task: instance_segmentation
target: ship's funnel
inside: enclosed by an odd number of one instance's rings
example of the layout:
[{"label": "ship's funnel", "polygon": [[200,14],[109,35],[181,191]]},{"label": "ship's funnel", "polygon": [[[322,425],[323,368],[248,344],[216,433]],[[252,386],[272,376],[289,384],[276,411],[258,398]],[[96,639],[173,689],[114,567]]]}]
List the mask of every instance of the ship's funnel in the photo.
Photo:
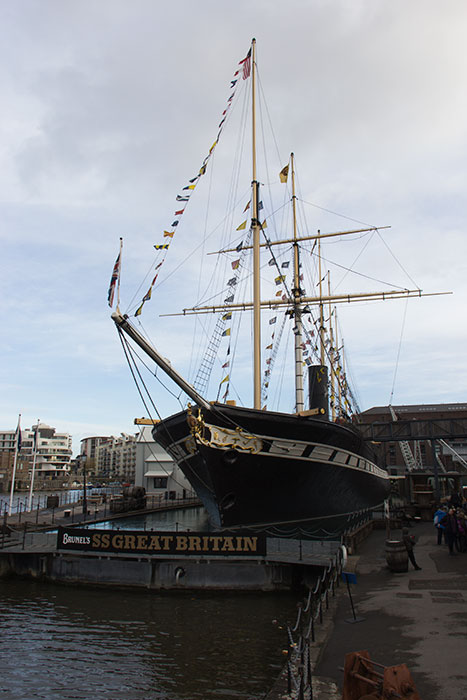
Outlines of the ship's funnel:
[{"label": "ship's funnel", "polygon": [[326,420],[329,419],[328,383],[328,367],[321,365],[313,365],[308,368],[309,394],[309,409],[314,411],[318,408],[317,416]]}]

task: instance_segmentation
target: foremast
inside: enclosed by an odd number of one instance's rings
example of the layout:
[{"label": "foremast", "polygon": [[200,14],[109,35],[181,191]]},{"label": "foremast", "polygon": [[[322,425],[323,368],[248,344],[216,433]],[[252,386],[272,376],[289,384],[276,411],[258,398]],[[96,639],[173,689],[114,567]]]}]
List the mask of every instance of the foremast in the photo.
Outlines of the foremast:
[{"label": "foremast", "polygon": [[254,398],[253,404],[255,409],[261,409],[261,300],[260,277],[260,233],[259,210],[259,184],[257,180],[256,163],[256,40],[253,38],[251,49],[251,76],[252,98],[252,219],[253,257],[253,356]]}]

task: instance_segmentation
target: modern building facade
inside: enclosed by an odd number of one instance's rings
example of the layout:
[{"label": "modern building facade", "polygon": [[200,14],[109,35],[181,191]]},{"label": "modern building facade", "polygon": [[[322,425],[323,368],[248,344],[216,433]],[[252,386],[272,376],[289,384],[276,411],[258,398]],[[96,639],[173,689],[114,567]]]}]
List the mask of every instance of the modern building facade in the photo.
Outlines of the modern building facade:
[{"label": "modern building facade", "polygon": [[[34,489],[39,490],[60,488],[68,484],[72,454],[72,437],[67,433],[58,433],[56,429],[43,423],[39,423],[29,428],[21,429],[21,448],[17,458],[15,481],[15,488],[20,491],[29,488],[33,469],[34,453],[36,453],[34,476]],[[4,492],[10,489],[13,469],[16,430],[0,431],[0,489]]]},{"label": "modern building facade", "polygon": [[87,437],[81,440],[81,451],[79,460],[81,472],[85,467],[87,479],[94,479],[105,483],[116,481],[126,484],[134,485],[135,475],[136,435],[130,435],[123,433],[118,437],[110,436],[99,436]]}]

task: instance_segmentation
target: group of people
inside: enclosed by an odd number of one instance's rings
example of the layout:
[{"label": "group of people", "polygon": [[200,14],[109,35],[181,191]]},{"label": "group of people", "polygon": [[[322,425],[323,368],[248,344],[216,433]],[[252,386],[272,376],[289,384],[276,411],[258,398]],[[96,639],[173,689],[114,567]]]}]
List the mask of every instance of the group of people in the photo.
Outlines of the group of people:
[{"label": "group of people", "polygon": [[467,552],[467,502],[463,504],[461,499],[460,503],[452,497],[447,505],[440,505],[434,515],[434,524],[437,530],[437,542],[440,546],[444,540],[448,547],[450,555]]}]

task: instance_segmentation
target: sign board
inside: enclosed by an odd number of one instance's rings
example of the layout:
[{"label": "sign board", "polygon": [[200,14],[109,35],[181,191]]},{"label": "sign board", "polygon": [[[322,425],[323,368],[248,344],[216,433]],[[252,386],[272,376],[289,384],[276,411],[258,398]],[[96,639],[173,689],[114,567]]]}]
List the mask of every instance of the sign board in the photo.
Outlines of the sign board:
[{"label": "sign board", "polygon": [[252,535],[248,533],[236,532],[226,532],[219,534],[204,532],[131,531],[70,528],[59,527],[57,535],[57,549],[90,552],[113,553],[128,553],[155,556],[159,555],[192,556],[208,555],[213,556],[266,556],[266,537],[262,535]]}]

